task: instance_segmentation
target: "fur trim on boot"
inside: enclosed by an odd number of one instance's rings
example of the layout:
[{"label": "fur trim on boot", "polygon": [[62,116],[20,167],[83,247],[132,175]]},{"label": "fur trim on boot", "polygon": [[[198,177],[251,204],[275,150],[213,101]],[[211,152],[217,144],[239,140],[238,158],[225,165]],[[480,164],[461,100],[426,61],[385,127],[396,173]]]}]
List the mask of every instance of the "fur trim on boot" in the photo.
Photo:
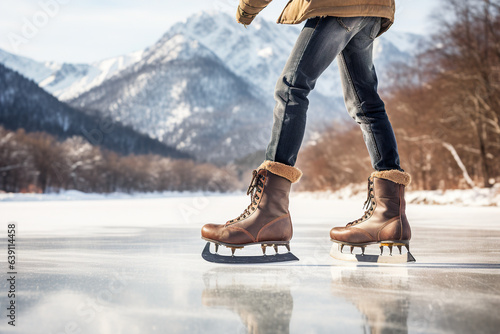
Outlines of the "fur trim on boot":
[{"label": "fur trim on boot", "polygon": [[411,182],[411,177],[409,173],[398,171],[400,170],[386,170],[384,171],[377,171],[372,173],[371,176],[383,179],[386,179],[393,182],[404,185],[405,187],[409,185]]},{"label": "fur trim on boot", "polygon": [[258,170],[263,169],[288,180],[293,183],[298,182],[302,175],[302,172],[297,168],[282,163],[266,160],[258,168]]}]

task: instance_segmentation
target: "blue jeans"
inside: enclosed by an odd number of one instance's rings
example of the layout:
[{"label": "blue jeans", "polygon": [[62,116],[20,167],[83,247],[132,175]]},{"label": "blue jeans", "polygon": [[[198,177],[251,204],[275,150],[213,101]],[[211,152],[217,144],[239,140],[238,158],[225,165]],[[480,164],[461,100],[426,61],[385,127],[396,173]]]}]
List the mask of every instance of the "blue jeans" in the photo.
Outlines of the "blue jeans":
[{"label": "blue jeans", "polygon": [[266,159],[294,166],[304,135],[308,105],[308,94],[314,87],[317,79],[338,55],[338,60],[346,107],[350,115],[360,126],[374,169],[378,171],[394,169],[401,170],[395,135],[385,110],[385,106],[377,92],[377,78],[372,59],[373,42],[380,29],[381,19],[374,17],[356,17],[348,18],[326,17],[308,19],[301,32],[276,86],[275,95],[274,121],[271,140],[267,148]]}]

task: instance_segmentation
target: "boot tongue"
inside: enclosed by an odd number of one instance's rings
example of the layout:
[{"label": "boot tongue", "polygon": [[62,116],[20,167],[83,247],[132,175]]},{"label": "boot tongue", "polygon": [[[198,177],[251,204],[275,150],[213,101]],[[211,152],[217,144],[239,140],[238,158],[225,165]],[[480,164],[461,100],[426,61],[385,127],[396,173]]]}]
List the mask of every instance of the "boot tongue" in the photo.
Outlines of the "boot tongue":
[{"label": "boot tongue", "polygon": [[251,202],[249,206],[244,211],[240,216],[230,221],[226,222],[226,226],[233,223],[237,222],[249,215],[252,210],[257,208],[253,206],[256,205],[256,195],[258,197],[257,192],[263,192],[257,188],[259,188],[259,182],[262,188],[263,182],[267,175],[267,170],[263,169],[259,170],[253,170],[253,176],[249,186],[247,190],[247,195],[251,195]]}]

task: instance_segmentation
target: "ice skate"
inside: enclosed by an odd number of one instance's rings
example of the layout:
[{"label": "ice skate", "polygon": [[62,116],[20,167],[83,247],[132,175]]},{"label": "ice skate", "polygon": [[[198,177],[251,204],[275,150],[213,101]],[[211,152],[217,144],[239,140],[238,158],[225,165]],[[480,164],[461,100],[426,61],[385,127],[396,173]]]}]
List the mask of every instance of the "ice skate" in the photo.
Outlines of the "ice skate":
[{"label": "ice skate", "polygon": [[[361,218],[349,223],[344,227],[335,227],[330,232],[331,240],[335,243],[332,247],[330,255],[335,258],[341,260],[365,262],[394,263],[402,263],[415,261],[409,250],[409,244],[411,237],[411,230],[405,211],[404,189],[411,182],[410,174],[396,170],[373,172],[368,180],[368,196],[364,206],[366,209],[365,213]],[[378,245],[380,253],[376,255],[364,252],[369,245]],[[360,248],[360,253],[354,252],[354,248]],[[384,253],[384,246],[389,249]],[[404,247],[407,252],[402,252]]]},{"label": "ice skate", "polygon": [[[202,257],[209,262],[228,263],[260,263],[277,262],[299,260],[290,251],[289,243],[293,233],[292,223],[288,209],[290,188],[292,183],[297,182],[302,174],[300,170],[294,167],[271,161],[265,161],[258,169],[253,171],[253,177],[247,192],[251,199],[251,203],[240,216],[223,224],[205,224],[202,229],[202,239],[209,241],[203,250]],[[261,245],[263,256],[234,256],[236,250],[252,245]],[[231,255],[221,255],[217,253],[220,246],[224,246],[231,249]],[[275,252],[274,256],[266,253],[267,247],[272,247]],[[210,243],[215,244],[215,253],[210,253]],[[279,248],[286,248],[287,253],[279,253]]]}]

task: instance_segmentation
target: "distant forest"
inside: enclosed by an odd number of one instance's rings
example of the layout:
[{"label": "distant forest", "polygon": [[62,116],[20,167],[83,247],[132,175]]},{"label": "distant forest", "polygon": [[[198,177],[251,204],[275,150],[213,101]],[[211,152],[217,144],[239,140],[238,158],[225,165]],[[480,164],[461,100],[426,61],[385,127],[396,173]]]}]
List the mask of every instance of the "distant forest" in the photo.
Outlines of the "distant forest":
[{"label": "distant forest", "polygon": [[[500,0],[445,0],[441,10],[448,15],[435,19],[433,32],[427,45],[422,45],[422,51],[410,64],[396,64],[392,72],[392,89],[383,96],[398,142],[403,169],[411,174],[413,179],[411,189],[444,189],[478,187],[490,187],[500,181]],[[340,132],[334,124],[314,146],[309,146],[300,154],[298,163],[305,173],[299,189],[312,190],[337,189],[348,184],[363,182],[372,171],[369,158],[358,126],[345,130],[344,123]]]},{"label": "distant forest", "polygon": [[220,168],[210,164],[197,163],[189,159],[173,159],[151,154],[122,156],[114,152],[92,145],[87,140],[77,136],[61,141],[46,133],[27,133],[21,129],[14,132],[0,127],[0,190],[11,192],[56,192],[62,189],[72,189],[88,192],[108,193],[113,192],[191,191],[197,190],[219,192],[235,190],[238,183],[235,173],[231,169]]}]

